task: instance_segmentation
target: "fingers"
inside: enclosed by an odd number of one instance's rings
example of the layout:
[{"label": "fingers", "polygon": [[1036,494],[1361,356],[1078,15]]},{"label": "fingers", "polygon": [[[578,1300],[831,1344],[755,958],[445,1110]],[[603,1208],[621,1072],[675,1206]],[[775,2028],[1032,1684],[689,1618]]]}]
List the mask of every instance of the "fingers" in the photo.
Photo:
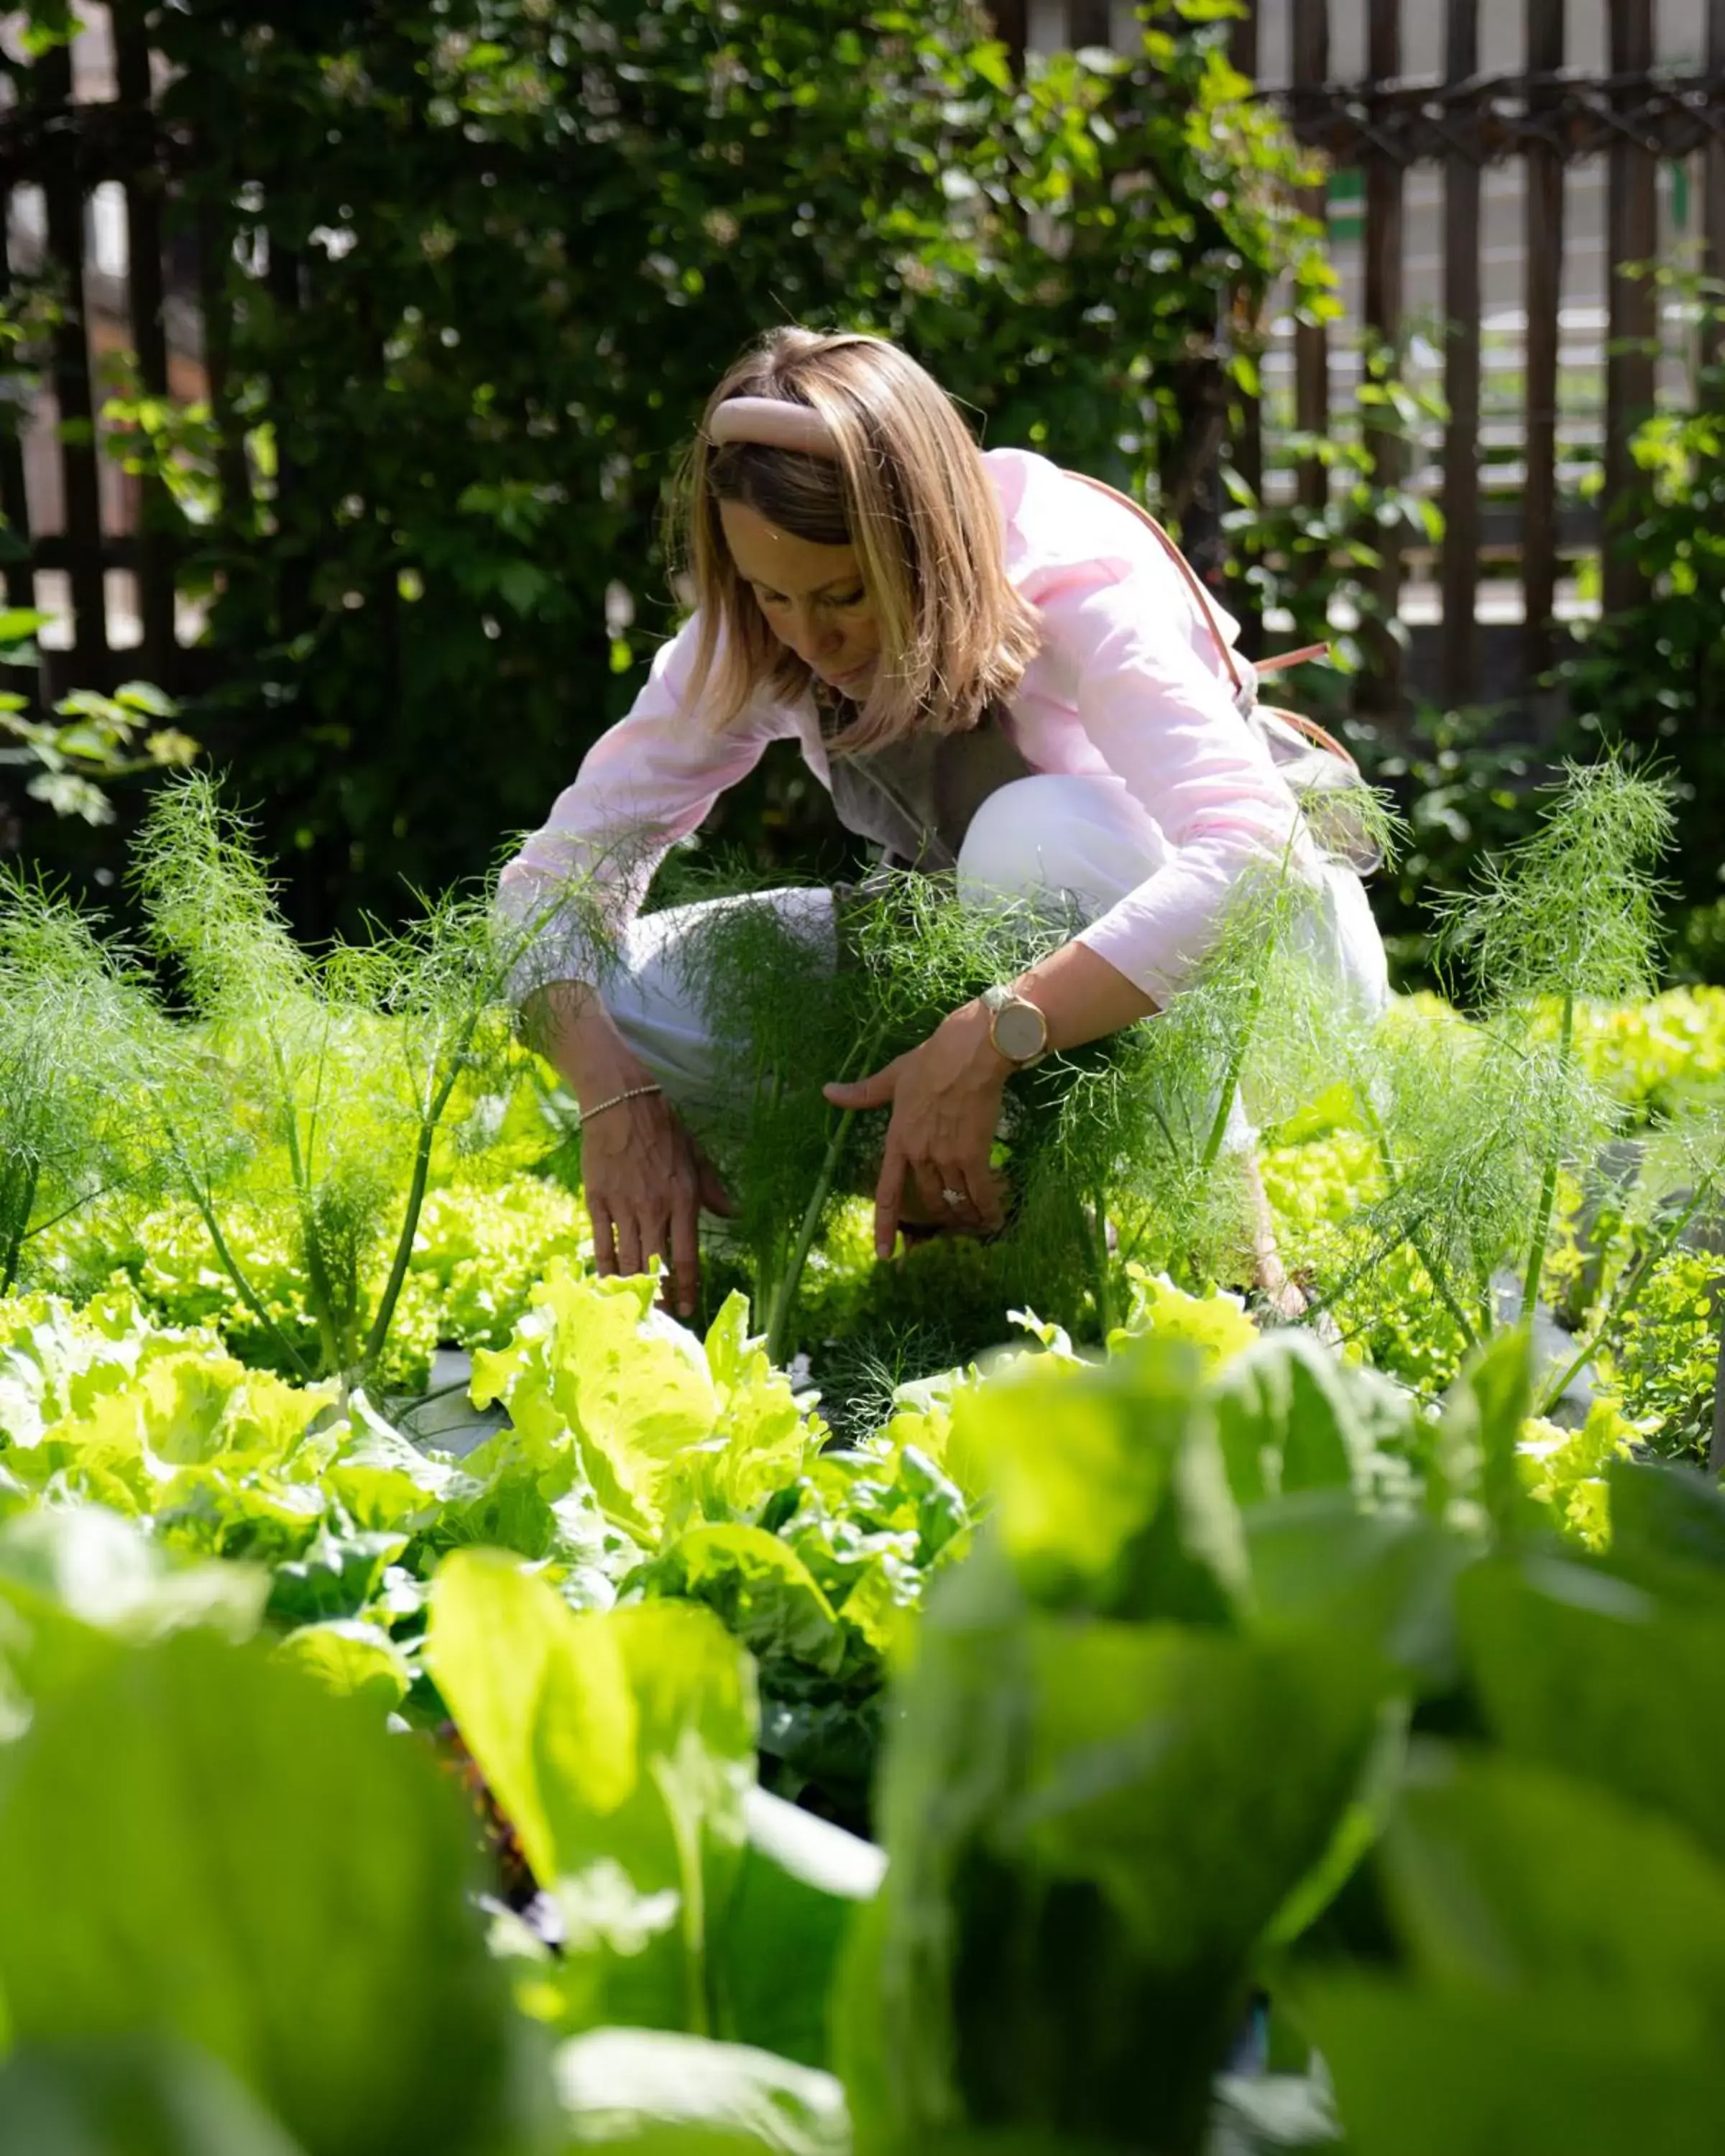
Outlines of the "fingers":
[{"label": "fingers", "polygon": [[1009,1188],[1007,1178],[986,1160],[969,1164],[964,1170],[966,1182],[983,1231],[990,1234],[999,1233],[1005,1225],[1007,1199]]},{"label": "fingers", "polygon": [[890,1142],[884,1156],[875,1194],[875,1240],[877,1256],[883,1260],[890,1258],[896,1244],[906,1169],[903,1157]]},{"label": "fingers", "polygon": [[[926,1159],[912,1163],[911,1171],[916,1191],[930,1221],[941,1226],[968,1224],[966,1217],[971,1211],[968,1194],[962,1183],[953,1181],[935,1161]],[[960,1203],[954,1204],[947,1195],[949,1190],[957,1194]]]},{"label": "fingers", "polygon": [[702,1148],[696,1145],[694,1149],[698,1182],[698,1199],[701,1207],[721,1218],[732,1218],[735,1212],[734,1204],[722,1181]]},{"label": "fingers", "polygon": [[900,1065],[905,1059],[900,1057],[874,1075],[859,1081],[830,1083],[823,1087],[824,1096],[834,1105],[850,1111],[861,1111],[890,1105],[895,1096]]},{"label": "fingers", "polygon": [[618,1261],[611,1215],[603,1203],[595,1199],[589,1201],[589,1210],[593,1225],[595,1263],[600,1276],[613,1276],[618,1272]]},{"label": "fingers", "polygon": [[638,1276],[647,1272],[656,1259],[663,1263],[663,1306],[686,1319],[698,1308],[700,1288],[700,1214],[704,1204],[722,1215],[733,1211],[730,1197],[708,1158],[678,1122],[656,1101],[643,1106],[630,1128],[603,1127],[589,1169],[587,1199],[593,1223],[595,1265],[601,1276]]},{"label": "fingers", "polygon": [[631,1212],[618,1219],[615,1223],[619,1270],[625,1276],[632,1276],[644,1271],[649,1238],[643,1234],[641,1222],[638,1215]]},{"label": "fingers", "polygon": [[699,1197],[693,1181],[680,1188],[674,1201],[670,1225],[670,1274],[668,1296],[679,1316],[685,1318],[692,1316],[697,1306],[699,1281],[698,1231]]},{"label": "fingers", "polygon": [[[951,1159],[939,1165],[941,1200],[955,1224],[973,1230],[992,1229],[1000,1224],[999,1210],[985,1166]],[[962,1203],[953,1206],[947,1194],[951,1192],[961,1193]]]}]

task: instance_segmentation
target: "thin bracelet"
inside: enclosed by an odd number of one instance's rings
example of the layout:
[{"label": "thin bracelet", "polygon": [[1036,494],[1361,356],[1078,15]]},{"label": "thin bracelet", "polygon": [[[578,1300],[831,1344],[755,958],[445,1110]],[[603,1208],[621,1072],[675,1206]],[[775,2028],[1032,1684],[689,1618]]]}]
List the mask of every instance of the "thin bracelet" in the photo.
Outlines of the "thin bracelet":
[{"label": "thin bracelet", "polygon": [[664,1088],[656,1083],[624,1090],[602,1101],[591,1109],[581,1111],[578,1126],[582,1127],[606,1111],[631,1100],[662,1094]]}]

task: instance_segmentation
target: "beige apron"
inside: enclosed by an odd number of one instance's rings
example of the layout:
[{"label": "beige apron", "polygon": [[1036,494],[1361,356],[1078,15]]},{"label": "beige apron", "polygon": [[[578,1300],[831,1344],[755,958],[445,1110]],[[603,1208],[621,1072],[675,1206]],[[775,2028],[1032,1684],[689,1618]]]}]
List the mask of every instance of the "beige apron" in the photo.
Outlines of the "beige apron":
[{"label": "beige apron", "polygon": [[990,711],[972,730],[948,734],[915,734],[878,749],[830,757],[831,791],[835,810],[847,830],[881,847],[883,865],[937,874],[954,871],[967,832],[979,808],[994,792],[1034,773],[996,713]]}]

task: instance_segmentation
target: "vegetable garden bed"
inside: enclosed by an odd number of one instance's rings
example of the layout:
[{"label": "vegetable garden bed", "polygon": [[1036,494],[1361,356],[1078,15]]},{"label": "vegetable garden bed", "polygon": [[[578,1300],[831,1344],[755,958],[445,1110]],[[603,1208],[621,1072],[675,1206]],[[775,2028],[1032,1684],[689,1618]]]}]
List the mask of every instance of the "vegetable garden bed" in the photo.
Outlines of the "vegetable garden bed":
[{"label": "vegetable garden bed", "polygon": [[[1055,1264],[1039,1316],[1009,1310],[1025,1255],[949,1241],[873,1265],[864,1206],[836,1183],[793,1296],[794,1371],[773,1365],[751,1328],[757,1252],[716,1250],[698,1328],[656,1308],[654,1281],[596,1279],[562,1099],[495,1020],[495,967],[472,914],[446,908],[408,942],[312,962],[281,937],[240,834],[194,792],[153,855],[155,921],[193,1007],[176,1009],[47,895],[15,886],[0,939],[8,1294],[0,1322],[0,2149],[523,2155],[613,2142],[643,2149],[1224,2151],[1346,2143],[1368,2155],[1708,2148],[1725,2098],[1717,2021],[1725,1905],[1716,1827],[1725,1700],[1725,1502],[1699,1466],[1712,1425],[1725,995],[1592,996],[1648,960],[1624,896],[1563,883],[1615,799],[1609,779],[1571,788],[1563,858],[1507,865],[1470,932],[1491,963],[1474,1017],[1414,1000],[1339,1073],[1261,1024],[1260,1158],[1283,1253],[1307,1290],[1312,1322],[1265,1328],[1230,1286],[1229,1164],[1159,1217],[1131,1173],[1103,1190],[1122,1248]],[[1587,1365],[1594,1398],[1577,1427],[1541,1413]],[[452,1351],[470,1358],[471,1385],[429,1397]]]}]

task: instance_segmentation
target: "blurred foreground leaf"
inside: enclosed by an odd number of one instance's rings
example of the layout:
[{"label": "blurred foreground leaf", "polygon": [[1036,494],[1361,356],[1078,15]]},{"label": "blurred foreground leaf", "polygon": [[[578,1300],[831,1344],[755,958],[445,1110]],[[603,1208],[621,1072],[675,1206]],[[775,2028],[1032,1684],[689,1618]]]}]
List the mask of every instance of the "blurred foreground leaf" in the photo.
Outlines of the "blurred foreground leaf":
[{"label": "blurred foreground leaf", "polygon": [[409,1740],[387,1736],[364,1703],[336,1700],[265,1654],[191,1632],[98,1665],[85,1681],[44,1701],[0,1789],[0,1987],[15,2037],[26,2042],[154,2033],[195,2044],[223,2063],[279,2117],[310,2156],[368,2156],[396,2148],[434,2156],[493,2151],[512,2105],[512,2043],[506,1990],[464,1896],[471,1877],[467,1827],[453,1794]]}]

